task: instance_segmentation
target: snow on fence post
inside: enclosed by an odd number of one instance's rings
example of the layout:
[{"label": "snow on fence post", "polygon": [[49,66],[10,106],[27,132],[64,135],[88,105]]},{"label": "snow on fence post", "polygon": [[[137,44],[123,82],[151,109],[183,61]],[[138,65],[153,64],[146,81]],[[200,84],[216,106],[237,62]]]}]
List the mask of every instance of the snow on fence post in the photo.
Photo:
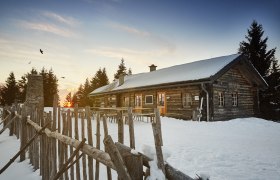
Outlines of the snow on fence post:
[{"label": "snow on fence post", "polygon": [[[100,149],[100,112],[97,112],[96,115],[96,147],[99,151]],[[96,161],[96,167],[95,176],[95,180],[99,180],[99,163],[100,162]]]},{"label": "snow on fence post", "polygon": [[[79,140],[79,133],[78,129],[79,131],[78,122],[78,104],[75,104],[74,110],[75,118],[75,139],[78,140]],[[79,159],[75,165],[76,165],[76,180],[80,180],[80,166]],[[80,158],[79,157],[79,151],[76,156],[76,159]]]},{"label": "snow on fence post", "polygon": [[[87,127],[88,137],[88,144],[91,146],[93,146],[92,131],[92,126],[91,119],[90,108],[88,105],[86,108]],[[93,158],[89,156],[88,157],[88,174],[89,180],[93,180]]]},{"label": "snow on fence post", "polygon": [[124,143],[124,128],[123,119],[122,110],[120,110],[120,112],[119,110],[117,114],[118,130],[118,142],[122,143],[123,145]]},{"label": "snow on fence post", "polygon": [[135,143],[134,128],[134,124],[132,114],[132,109],[130,106],[128,109],[128,119],[129,127],[130,143],[130,147],[133,149],[135,149]]},{"label": "snow on fence post", "polygon": [[152,124],[152,126],[154,137],[156,151],[157,159],[157,163],[159,170],[160,168],[165,175],[165,169],[163,157],[162,150],[163,143],[162,138],[161,127],[160,116],[159,109],[157,108],[154,109],[155,118]]}]

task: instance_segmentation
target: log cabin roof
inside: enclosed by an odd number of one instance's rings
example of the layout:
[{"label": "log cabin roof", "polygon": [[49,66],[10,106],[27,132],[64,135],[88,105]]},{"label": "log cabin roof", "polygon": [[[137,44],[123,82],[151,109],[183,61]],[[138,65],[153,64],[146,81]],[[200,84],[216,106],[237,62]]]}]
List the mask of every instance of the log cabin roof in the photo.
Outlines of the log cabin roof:
[{"label": "log cabin roof", "polygon": [[209,59],[196,61],[194,62],[177,65],[165,68],[150,72],[142,73],[126,76],[124,78],[124,83],[121,85],[119,85],[119,81],[117,80],[110,84],[102,87],[98,88],[90,93],[89,96],[93,96],[101,94],[105,94],[109,93],[127,91],[133,89],[138,89],[156,87],[167,85],[175,85],[179,83],[195,83],[212,82],[214,81],[230,68],[242,60],[242,64],[249,67],[249,70],[245,71],[248,73],[253,73],[252,77],[257,81],[253,83],[265,88],[267,85],[264,79],[260,75],[250,62],[248,62],[244,56],[237,54],[232,54],[232,55],[217,57]]}]

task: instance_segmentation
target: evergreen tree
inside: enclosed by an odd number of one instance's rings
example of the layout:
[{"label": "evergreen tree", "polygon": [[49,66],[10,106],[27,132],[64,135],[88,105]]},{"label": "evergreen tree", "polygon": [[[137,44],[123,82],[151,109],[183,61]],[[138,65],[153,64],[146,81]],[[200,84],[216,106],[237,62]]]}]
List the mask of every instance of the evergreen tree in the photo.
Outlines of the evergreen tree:
[{"label": "evergreen tree", "polygon": [[248,30],[248,34],[245,37],[247,41],[242,41],[238,51],[249,59],[258,71],[263,78],[265,79],[269,86],[267,90],[260,92],[260,106],[261,116],[265,118],[272,119],[280,119],[280,114],[279,110],[280,108],[280,104],[279,99],[280,99],[278,86],[279,88],[280,82],[279,67],[276,60],[275,55],[276,48],[270,49],[272,50],[267,50],[267,42],[268,38],[263,38],[264,31],[262,25],[257,23],[258,22],[254,21],[253,22]]},{"label": "evergreen tree", "polygon": [[91,87],[90,92],[96,89],[105,85],[109,84],[109,80],[107,75],[106,70],[104,67],[102,71],[100,67],[99,69],[96,73],[95,75],[90,82],[91,83],[90,86]]},{"label": "evergreen tree", "polygon": [[44,67],[41,71],[40,75],[42,75],[43,79],[44,97],[44,106],[49,107],[53,106],[53,99],[54,95],[58,93],[58,80],[56,76],[55,76],[53,71],[51,68],[48,72]]},{"label": "evergreen tree", "polygon": [[121,62],[118,67],[118,69],[116,74],[114,74],[114,79],[118,79],[121,74],[127,75],[126,68],[123,57],[121,60]]},{"label": "evergreen tree", "polygon": [[243,41],[240,43],[239,52],[240,53],[246,56],[252,63],[258,71],[263,77],[265,77],[269,75],[269,71],[272,66],[273,62],[276,62],[275,55],[274,57],[276,48],[267,51],[267,43],[268,37],[267,37],[263,39],[262,37],[264,33],[264,31],[262,25],[257,23],[258,22],[254,21],[253,22],[248,30],[248,35],[244,36],[247,40],[248,41]]},{"label": "evergreen tree", "polygon": [[0,103],[3,105],[9,105],[9,106],[16,101],[17,101],[17,98],[19,90],[16,82],[15,77],[13,72],[12,71],[9,75],[9,77],[7,78],[5,86],[4,85],[1,89],[1,98],[0,98],[2,102]]}]

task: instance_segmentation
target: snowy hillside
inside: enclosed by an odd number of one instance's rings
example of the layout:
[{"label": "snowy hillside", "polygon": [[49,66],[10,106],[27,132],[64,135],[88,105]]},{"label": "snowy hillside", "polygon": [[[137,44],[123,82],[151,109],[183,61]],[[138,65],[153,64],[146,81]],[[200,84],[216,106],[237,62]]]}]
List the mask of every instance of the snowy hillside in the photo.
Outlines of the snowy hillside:
[{"label": "snowy hillside", "polygon": [[[202,122],[184,121],[167,118],[162,118],[162,127],[164,144],[163,151],[171,156],[166,159],[170,164],[188,175],[195,178],[197,174],[205,174],[209,176],[211,180],[249,180],[258,180],[269,179],[276,180],[280,178],[280,123],[277,123],[256,118],[236,119],[230,121],[220,122]],[[11,165],[0,177],[0,180],[15,179],[27,180],[40,179],[37,172],[33,173],[31,168],[26,161],[22,163],[17,162]],[[18,150],[19,146],[19,141],[14,137],[9,137],[6,130],[0,137],[0,167],[2,168]],[[137,121],[135,123],[136,151],[142,151],[145,147],[154,145],[151,124]],[[115,142],[117,139],[117,125],[109,123],[109,132],[113,137]],[[106,179],[105,171],[101,171],[101,175]],[[124,142],[128,145],[128,133]],[[126,134],[129,127],[125,126]]]}]

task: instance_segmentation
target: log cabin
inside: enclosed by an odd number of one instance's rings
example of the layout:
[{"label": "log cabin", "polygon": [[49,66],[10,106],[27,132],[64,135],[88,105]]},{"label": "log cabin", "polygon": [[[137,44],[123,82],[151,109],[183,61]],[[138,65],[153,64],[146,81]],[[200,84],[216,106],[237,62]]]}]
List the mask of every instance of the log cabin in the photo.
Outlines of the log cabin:
[{"label": "log cabin", "polygon": [[211,121],[228,120],[234,118],[256,116],[259,112],[259,91],[265,89],[268,85],[251,63],[245,56],[237,54],[219,57],[178,65],[157,70],[155,65],[150,65],[150,72],[135,74],[127,76],[122,76],[110,84],[99,88],[90,93],[89,96],[94,102],[93,106],[98,107],[133,107],[137,113],[143,113],[149,108],[159,108],[162,116],[170,117],[187,120],[198,120]]}]

